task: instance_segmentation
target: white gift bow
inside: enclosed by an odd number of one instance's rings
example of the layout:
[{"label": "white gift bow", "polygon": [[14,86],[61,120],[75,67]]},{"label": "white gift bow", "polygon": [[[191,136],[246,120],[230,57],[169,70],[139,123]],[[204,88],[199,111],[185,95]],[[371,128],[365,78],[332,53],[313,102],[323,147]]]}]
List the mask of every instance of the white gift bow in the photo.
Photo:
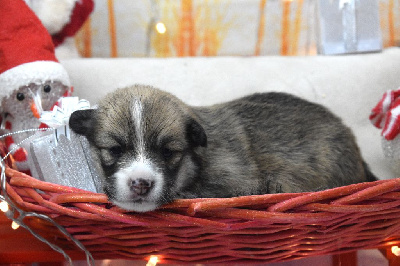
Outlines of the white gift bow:
[{"label": "white gift bow", "polygon": [[60,101],[60,106],[55,106],[52,111],[44,111],[41,113],[40,122],[47,124],[49,126],[54,128],[62,126],[68,126],[70,116],[74,111],[81,110],[90,109],[90,105],[89,101],[82,99],[80,101],[78,97],[63,97]]}]

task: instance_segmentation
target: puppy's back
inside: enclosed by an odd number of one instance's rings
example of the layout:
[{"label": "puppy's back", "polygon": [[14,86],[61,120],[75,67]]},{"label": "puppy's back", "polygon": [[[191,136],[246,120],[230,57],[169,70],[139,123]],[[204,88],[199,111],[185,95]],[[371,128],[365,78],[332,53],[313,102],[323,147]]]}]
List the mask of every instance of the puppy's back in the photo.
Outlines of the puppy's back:
[{"label": "puppy's back", "polygon": [[[294,96],[282,93],[263,93],[256,94],[226,103],[214,106],[204,111],[214,124],[220,124],[222,128],[233,126],[233,130],[246,135],[247,141],[242,141],[242,150],[250,153],[249,155],[257,166],[257,175],[262,188],[258,193],[314,191],[361,182],[368,181],[365,173],[370,173],[362,159],[354,137],[350,129],[343,124],[339,118],[320,105],[306,101]],[[224,122],[224,112],[236,118]]]}]

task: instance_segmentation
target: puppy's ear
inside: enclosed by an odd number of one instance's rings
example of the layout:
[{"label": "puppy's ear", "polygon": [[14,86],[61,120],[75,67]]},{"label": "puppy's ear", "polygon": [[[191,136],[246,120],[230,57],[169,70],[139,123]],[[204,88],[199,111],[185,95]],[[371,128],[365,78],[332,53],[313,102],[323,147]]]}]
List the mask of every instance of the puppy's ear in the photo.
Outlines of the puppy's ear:
[{"label": "puppy's ear", "polygon": [[187,125],[187,137],[190,143],[191,144],[195,147],[201,146],[203,147],[207,147],[207,136],[204,129],[203,128],[198,122],[192,119],[190,119]]},{"label": "puppy's ear", "polygon": [[89,109],[85,110],[79,110],[72,113],[69,121],[69,125],[72,130],[76,133],[81,135],[88,136],[92,131],[94,123],[94,117],[96,110],[92,109]]}]

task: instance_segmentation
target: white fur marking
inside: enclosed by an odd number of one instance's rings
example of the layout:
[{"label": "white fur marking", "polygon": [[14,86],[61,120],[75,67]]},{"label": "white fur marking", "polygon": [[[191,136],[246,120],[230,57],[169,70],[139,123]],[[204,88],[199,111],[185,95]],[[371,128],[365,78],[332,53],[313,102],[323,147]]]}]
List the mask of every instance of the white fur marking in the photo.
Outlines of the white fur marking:
[{"label": "white fur marking", "polygon": [[[140,99],[135,99],[132,106],[132,115],[135,129],[136,139],[135,148],[138,155],[129,166],[119,170],[114,174],[116,181],[116,197],[112,201],[118,206],[124,209],[140,212],[151,211],[158,207],[157,203],[162,195],[164,183],[163,175],[146,156],[146,148],[144,136],[145,130],[143,119],[143,106]],[[131,190],[130,183],[134,180],[138,180],[140,179],[144,179],[151,182],[154,184],[148,195],[142,196],[133,196],[135,195]]]},{"label": "white fur marking", "polygon": [[134,101],[133,110],[133,117],[135,125],[136,138],[137,138],[136,148],[138,152],[138,156],[137,160],[143,162],[145,159],[145,150],[144,133],[143,122],[142,120],[143,108],[142,104],[139,99]]}]

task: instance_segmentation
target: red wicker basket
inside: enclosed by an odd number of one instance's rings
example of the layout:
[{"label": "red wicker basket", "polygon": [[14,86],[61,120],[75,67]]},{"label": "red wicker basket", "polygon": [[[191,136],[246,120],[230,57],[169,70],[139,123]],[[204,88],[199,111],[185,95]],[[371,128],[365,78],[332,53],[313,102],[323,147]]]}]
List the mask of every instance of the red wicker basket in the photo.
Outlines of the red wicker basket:
[{"label": "red wicker basket", "polygon": [[[74,188],[42,182],[10,168],[6,168],[7,191],[10,198],[23,209],[48,215],[53,218],[85,246],[91,252],[95,259],[147,259],[152,255],[158,255],[163,263],[253,263],[285,261],[304,257],[353,251],[359,249],[376,248],[397,244],[400,240],[400,178],[352,185],[319,192],[291,194],[276,194],[213,199],[179,200],[154,212],[146,213],[134,213],[124,211],[111,205],[104,194],[90,193]],[[64,247],[73,245],[61,239],[48,227],[44,227],[53,238],[57,237]],[[38,228],[42,226],[40,221],[31,221]]]}]

